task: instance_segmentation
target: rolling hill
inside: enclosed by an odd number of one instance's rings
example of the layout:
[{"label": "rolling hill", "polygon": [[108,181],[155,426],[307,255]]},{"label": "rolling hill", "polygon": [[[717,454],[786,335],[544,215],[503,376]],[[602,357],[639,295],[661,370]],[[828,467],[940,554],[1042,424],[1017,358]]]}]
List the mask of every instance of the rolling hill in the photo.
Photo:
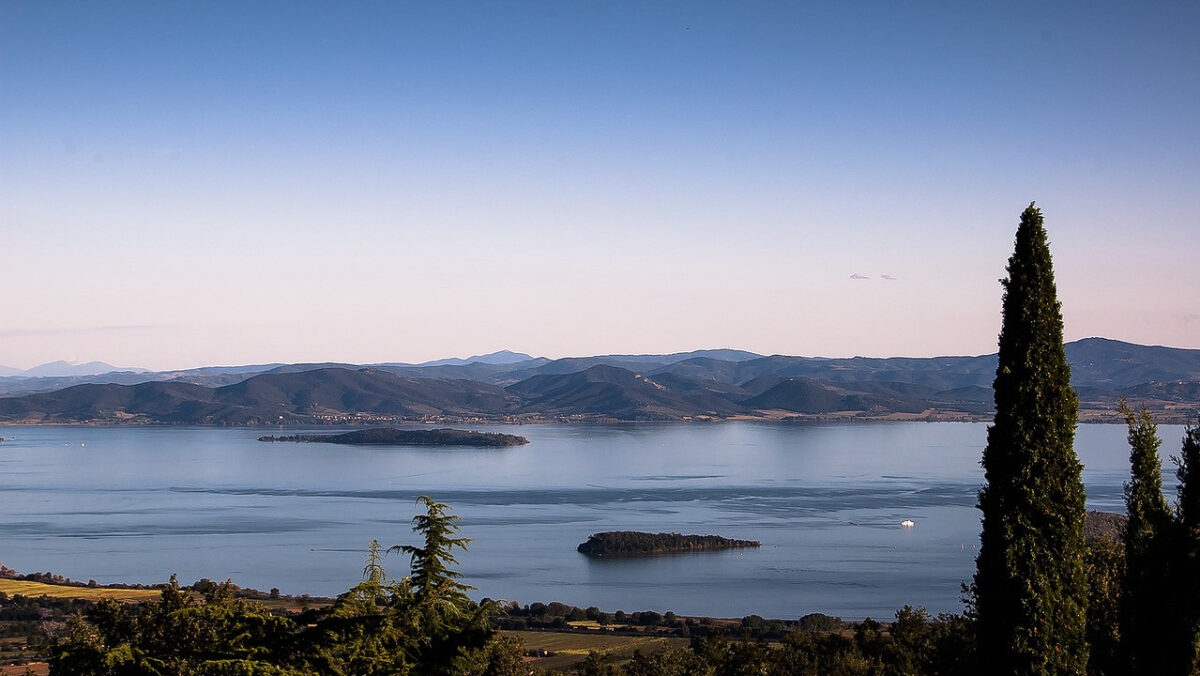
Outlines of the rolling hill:
[{"label": "rolling hill", "polygon": [[287,423],[352,422],[357,414],[378,418],[418,419],[431,415],[492,416],[514,411],[519,402],[496,386],[464,380],[406,378],[375,370],[321,369],[296,373],[259,375],[233,385],[216,388],[173,382],[156,382],[133,385],[80,385],[53,393],[0,399],[0,419],[45,422],[121,421],[232,425],[263,425],[282,421]]},{"label": "rolling hill", "polygon": [[744,407],[708,388],[701,382],[678,377],[660,382],[629,370],[607,365],[596,365],[577,373],[537,375],[505,389],[523,399],[522,410],[554,416],[590,415],[632,420],[676,419],[695,416],[721,417],[748,412]]},{"label": "rolling hill", "polygon": [[[739,351],[707,350],[669,355],[617,355],[550,360],[514,353],[423,365],[385,364],[366,368],[341,364],[308,364],[219,367],[156,374],[114,373],[98,376],[106,382],[78,384],[45,392],[0,398],[0,422],[142,422],[232,425],[288,423],[455,420],[669,420],[741,417],[906,417],[912,419],[979,419],[991,414],[995,355],[969,357],[828,359],[777,355],[764,357]],[[1163,422],[1193,420],[1200,411],[1200,351],[1138,345],[1091,337],[1065,346],[1086,419],[1116,420],[1112,412],[1117,397],[1125,395],[1136,405],[1148,405]],[[18,379],[58,383],[63,379]]]}]

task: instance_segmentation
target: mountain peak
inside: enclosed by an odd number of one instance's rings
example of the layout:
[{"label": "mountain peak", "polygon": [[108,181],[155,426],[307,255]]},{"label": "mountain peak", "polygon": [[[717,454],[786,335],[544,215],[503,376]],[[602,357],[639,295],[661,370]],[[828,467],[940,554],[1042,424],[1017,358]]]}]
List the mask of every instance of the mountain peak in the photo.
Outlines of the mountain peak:
[{"label": "mountain peak", "polygon": [[506,365],[528,361],[535,359],[531,355],[507,350],[501,350],[496,352],[480,355],[476,355],[466,358],[449,358],[420,363],[416,366],[463,366],[474,363],[493,365]]},{"label": "mountain peak", "polygon": [[18,374],[27,377],[52,377],[75,376],[87,376],[98,375],[118,371],[142,371],[146,369],[128,368],[121,368],[99,361],[95,361],[84,363],[75,363],[59,360],[39,365]]}]

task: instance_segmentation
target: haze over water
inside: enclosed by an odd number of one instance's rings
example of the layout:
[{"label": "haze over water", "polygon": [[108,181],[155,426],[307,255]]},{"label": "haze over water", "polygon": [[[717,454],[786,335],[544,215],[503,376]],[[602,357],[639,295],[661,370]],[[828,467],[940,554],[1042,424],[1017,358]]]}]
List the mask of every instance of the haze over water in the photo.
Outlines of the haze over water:
[{"label": "haze over water", "polygon": [[[935,611],[961,611],[960,584],[972,576],[980,520],[975,505],[986,425],[938,423],[794,425],[728,423],[708,425],[574,426],[549,425],[485,428],[528,436],[531,445],[505,449],[383,448],[256,442],[268,430],[146,427],[10,427],[0,448],[0,562],[23,572],[50,571],[80,580],[159,583],[175,571],[184,585],[205,577],[294,594],[336,595],[359,581],[367,544],[373,537],[385,545],[415,543],[409,523],[421,493],[450,504],[462,518],[463,534],[475,540],[468,552],[458,554],[465,581],[479,588],[476,594],[528,603],[557,601],[609,610],[670,610],[681,614],[793,618],[817,611],[848,618],[887,617],[906,603]],[[763,542],[756,550],[612,561],[589,560],[574,549],[593,532],[625,529],[714,534]],[[1091,509],[1121,512],[1128,453],[1123,425],[1081,425],[1076,440]],[[1176,452],[1183,427],[1161,426],[1164,456]],[[384,563],[397,578],[407,572],[407,559],[393,553]],[[1163,482],[1173,494],[1173,473]]]}]

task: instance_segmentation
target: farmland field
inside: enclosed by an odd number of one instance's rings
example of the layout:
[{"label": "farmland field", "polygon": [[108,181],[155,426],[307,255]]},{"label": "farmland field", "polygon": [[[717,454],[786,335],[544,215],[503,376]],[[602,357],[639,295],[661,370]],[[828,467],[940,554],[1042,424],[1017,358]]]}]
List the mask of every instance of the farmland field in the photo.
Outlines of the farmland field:
[{"label": "farmland field", "polygon": [[538,650],[553,653],[547,657],[535,657],[531,663],[540,668],[554,670],[566,669],[586,658],[589,652],[594,651],[615,659],[619,663],[626,661],[637,651],[647,654],[654,654],[672,647],[683,647],[689,644],[687,639],[655,636],[612,635],[588,633],[566,633],[531,631],[505,631],[504,634],[521,640],[526,651]]},{"label": "farmland field", "polygon": [[93,601],[105,598],[109,598],[124,601],[144,601],[160,598],[161,592],[157,589],[124,589],[98,588],[63,585],[56,585],[27,581],[7,579],[0,579],[0,592],[11,596],[20,595],[29,597],[76,598]]}]

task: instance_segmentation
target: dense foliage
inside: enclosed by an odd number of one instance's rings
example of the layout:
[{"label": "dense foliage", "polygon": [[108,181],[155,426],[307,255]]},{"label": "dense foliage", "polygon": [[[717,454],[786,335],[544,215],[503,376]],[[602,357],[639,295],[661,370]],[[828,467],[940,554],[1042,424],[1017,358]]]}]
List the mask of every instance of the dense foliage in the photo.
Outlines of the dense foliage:
[{"label": "dense foliage", "polygon": [[819,613],[812,613],[795,620],[767,619],[757,615],[745,616],[732,627],[733,621],[702,617],[681,617],[670,611],[659,613],[655,611],[605,612],[596,607],[583,608],[558,602],[544,603],[537,602],[522,606],[514,602],[504,608],[496,618],[499,628],[511,630],[542,630],[579,631],[571,622],[594,622],[603,632],[632,633],[643,637],[652,632],[660,636],[693,637],[732,631],[741,639],[754,640],[777,640],[796,630],[815,632],[843,631],[853,628],[853,624],[840,618]]},{"label": "dense foliage", "polygon": [[1180,455],[1177,459],[1178,499],[1176,508],[1177,530],[1176,560],[1178,588],[1173,591],[1182,614],[1177,619],[1182,630],[1181,645],[1185,652],[1187,666],[1193,674],[1200,673],[1200,424],[1186,428]]},{"label": "dense foliage", "polygon": [[688,647],[672,649],[653,654],[639,653],[626,665],[616,665],[597,652],[576,667],[576,673],[588,676],[729,676],[745,674],[759,674],[771,676],[897,676],[910,673],[940,676],[975,674],[973,633],[969,621],[962,616],[944,614],[932,619],[925,610],[906,607],[896,613],[895,621],[888,627],[869,619],[857,623],[851,632],[792,630],[775,641],[732,639],[727,633],[717,632],[694,638]]},{"label": "dense foliage", "polygon": [[1124,490],[1129,519],[1125,534],[1124,570],[1119,591],[1119,617],[1112,623],[1112,632],[1117,638],[1119,667],[1103,673],[1160,674],[1181,676],[1200,673],[1200,569],[1197,565],[1200,537],[1195,524],[1197,481],[1193,473],[1200,458],[1200,428],[1187,427],[1180,456],[1176,457],[1179,499],[1175,509],[1171,509],[1163,494],[1158,449],[1161,444],[1154,421],[1145,409],[1136,413],[1122,405],[1129,430],[1131,477]]},{"label": "dense foliage", "polygon": [[32,597],[19,594],[7,594],[0,591],[0,665],[25,663],[43,654],[52,640],[46,628],[56,624],[60,625],[69,617],[91,605],[88,601],[70,598]]},{"label": "dense foliage", "polygon": [[1088,673],[1097,676],[1106,676],[1127,673],[1121,647],[1120,624],[1119,619],[1122,589],[1125,579],[1125,559],[1123,542],[1106,534],[1089,538],[1085,564],[1088,581],[1088,602],[1086,622],[1086,635],[1090,650],[1088,666]]},{"label": "dense foliage", "polygon": [[1072,448],[1078,407],[1063,347],[1062,319],[1041,211],[1032,204],[1022,214],[1004,285],[1003,318],[994,390],[996,411],[983,456],[986,482],[978,499],[984,521],[973,589],[980,641],[981,665],[997,674],[1083,674],[1087,665],[1086,620],[1087,588],[1083,526],[1085,500],[1080,464]]},{"label": "dense foliage", "polygon": [[1158,452],[1160,444],[1154,423],[1145,409],[1135,414],[1123,400],[1120,407],[1127,423],[1130,449],[1131,477],[1124,490],[1128,519],[1125,536],[1126,575],[1120,609],[1121,642],[1132,673],[1170,673],[1169,664],[1177,659],[1170,651],[1170,634],[1178,630],[1163,626],[1164,606],[1171,604],[1170,546],[1172,523],[1172,514],[1162,491],[1162,470]]},{"label": "dense foliage", "polygon": [[450,548],[466,546],[467,539],[455,537],[457,526],[446,506],[422,497],[427,512],[414,518],[414,532],[423,536],[423,545],[400,547],[412,556],[410,576],[400,581],[386,581],[376,544],[372,544],[363,581],[337,599],[331,607],[296,617],[269,612],[262,605],[235,597],[232,583],[211,586],[200,601],[179,588],[173,577],[157,603],[130,606],[111,601],[98,602],[83,616],[72,618],[66,638],[56,647],[51,662],[52,674],[168,675],[252,675],[327,674],[353,676],[404,674],[506,675],[519,673],[520,655],[516,645],[498,636],[491,621],[496,605],[472,603],[451,567]]}]

